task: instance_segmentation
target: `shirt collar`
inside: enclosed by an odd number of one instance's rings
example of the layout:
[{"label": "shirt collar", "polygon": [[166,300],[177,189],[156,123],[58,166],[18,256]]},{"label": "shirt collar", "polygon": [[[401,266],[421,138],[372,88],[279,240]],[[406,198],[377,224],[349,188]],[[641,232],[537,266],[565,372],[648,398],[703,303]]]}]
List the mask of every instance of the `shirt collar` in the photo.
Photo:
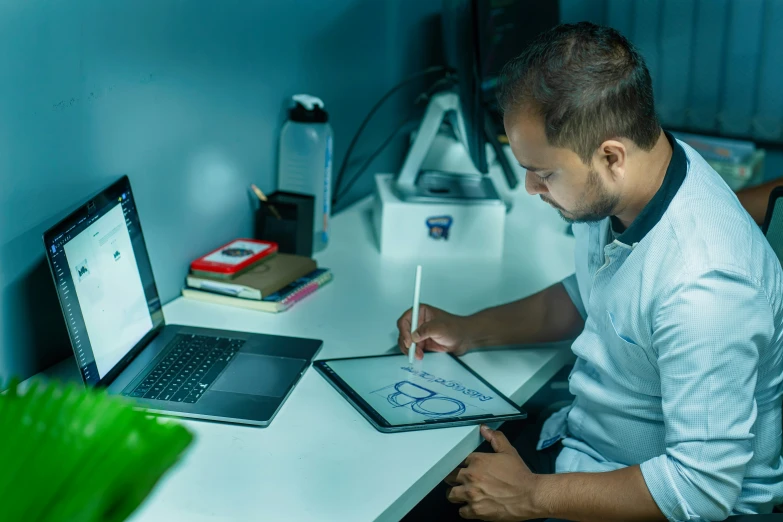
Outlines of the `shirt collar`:
[{"label": "shirt collar", "polygon": [[[663,131],[672,148],[672,156],[660,187],[653,197],[634,220],[629,227],[617,236],[616,240],[627,245],[633,245],[640,242],[651,229],[658,223],[685,179],[687,172],[687,158],[682,147],[669,132]],[[622,224],[615,216],[611,216],[611,226],[616,230],[622,230]]]}]

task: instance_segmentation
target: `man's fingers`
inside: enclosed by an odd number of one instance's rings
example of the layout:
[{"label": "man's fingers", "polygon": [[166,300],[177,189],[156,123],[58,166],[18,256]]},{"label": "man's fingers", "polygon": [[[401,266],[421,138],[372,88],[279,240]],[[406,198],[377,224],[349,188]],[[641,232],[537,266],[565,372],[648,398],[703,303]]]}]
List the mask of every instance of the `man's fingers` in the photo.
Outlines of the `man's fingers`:
[{"label": "man's fingers", "polygon": [[421,303],[419,307],[419,312],[418,323],[417,327],[426,322],[430,320],[431,316],[430,311],[428,305]]},{"label": "man's fingers", "polygon": [[438,321],[432,322],[432,314],[429,307],[425,304],[421,304],[417,328],[412,333],[412,309],[408,309],[397,321],[397,325],[399,333],[398,344],[402,352],[407,355],[409,347],[416,342],[416,351],[415,358],[422,359],[425,351],[448,351],[430,341],[430,338],[438,334],[443,327]]},{"label": "man's fingers", "polygon": [[405,344],[401,335],[398,338],[398,346],[402,353],[406,355],[408,354],[408,349]]},{"label": "man's fingers", "polygon": [[468,502],[466,494],[466,487],[458,485],[450,489],[447,495],[447,500],[452,503],[464,503]]},{"label": "man's fingers", "polygon": [[511,444],[502,432],[490,429],[487,425],[482,425],[480,429],[481,435],[489,442],[496,453],[512,453],[516,452],[515,448]]},{"label": "man's fingers", "polygon": [[431,322],[421,323],[415,331],[411,335],[412,341],[418,343],[422,342],[437,334],[440,329],[441,329],[441,325],[436,321],[429,321]]},{"label": "man's fingers", "polygon": [[459,513],[462,518],[467,519],[476,519],[478,518],[472,506],[468,504],[460,508]]},{"label": "man's fingers", "polygon": [[457,478],[458,473],[462,468],[458,467],[446,476],[444,480],[449,486],[455,486],[459,485],[459,481],[458,483]]},{"label": "man's fingers", "polygon": [[410,332],[411,329],[412,311],[413,310],[409,309],[399,318],[397,322],[397,326],[400,331],[401,332],[405,331]]},{"label": "man's fingers", "polygon": [[[421,342],[415,343],[415,357],[420,360],[423,358],[425,351],[438,352],[447,352],[446,348],[436,344],[429,339],[428,339]],[[404,335],[401,333],[398,337],[398,346],[403,354],[408,355],[409,347],[414,344],[410,336],[411,335]]]},{"label": "man's fingers", "polygon": [[480,453],[474,452],[469,455],[466,458],[463,462],[462,467],[466,467],[470,466],[470,464],[480,457]]},{"label": "man's fingers", "polygon": [[407,310],[397,321],[398,332],[399,330],[398,344],[402,352],[407,355],[409,346],[411,345],[411,310]]},{"label": "man's fingers", "polygon": [[458,467],[449,474],[444,480],[448,485],[452,486],[463,485],[467,483],[468,479],[468,473],[467,468],[462,467]]},{"label": "man's fingers", "polygon": [[405,349],[406,353],[408,348],[412,343],[411,338],[409,332],[400,331],[398,337],[398,343],[400,347]]}]

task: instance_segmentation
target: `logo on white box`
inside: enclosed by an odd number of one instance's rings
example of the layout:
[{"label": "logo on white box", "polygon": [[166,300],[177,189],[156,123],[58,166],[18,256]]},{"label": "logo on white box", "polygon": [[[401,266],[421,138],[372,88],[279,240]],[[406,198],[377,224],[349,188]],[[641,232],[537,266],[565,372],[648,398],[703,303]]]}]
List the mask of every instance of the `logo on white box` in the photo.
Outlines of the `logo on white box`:
[{"label": "logo on white box", "polygon": [[450,229],[453,223],[453,217],[445,215],[447,216],[436,216],[428,218],[426,221],[430,237],[437,240],[441,239],[448,240]]}]

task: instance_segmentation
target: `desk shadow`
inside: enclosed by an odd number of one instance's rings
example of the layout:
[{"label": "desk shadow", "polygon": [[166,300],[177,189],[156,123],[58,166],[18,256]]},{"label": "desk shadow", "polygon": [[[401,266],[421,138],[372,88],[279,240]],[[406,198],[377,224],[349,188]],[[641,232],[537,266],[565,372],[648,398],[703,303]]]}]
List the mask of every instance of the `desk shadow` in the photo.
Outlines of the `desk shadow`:
[{"label": "desk shadow", "polygon": [[380,241],[373,223],[373,209],[371,207],[362,211],[361,217],[363,228],[365,232],[365,240],[370,241],[373,245],[377,252],[380,252]]}]

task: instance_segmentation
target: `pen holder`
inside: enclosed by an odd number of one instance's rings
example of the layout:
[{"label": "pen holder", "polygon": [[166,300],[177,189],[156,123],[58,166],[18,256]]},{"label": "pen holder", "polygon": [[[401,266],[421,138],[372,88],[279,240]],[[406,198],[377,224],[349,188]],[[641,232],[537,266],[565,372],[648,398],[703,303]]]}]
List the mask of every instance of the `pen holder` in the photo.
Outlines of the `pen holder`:
[{"label": "pen holder", "polygon": [[[255,227],[255,238],[270,241],[277,243],[279,252],[311,257],[313,249],[314,201],[314,196],[279,191],[268,195],[268,203],[262,203],[256,212]],[[270,211],[270,205],[275,207],[281,217],[279,218]]]}]

